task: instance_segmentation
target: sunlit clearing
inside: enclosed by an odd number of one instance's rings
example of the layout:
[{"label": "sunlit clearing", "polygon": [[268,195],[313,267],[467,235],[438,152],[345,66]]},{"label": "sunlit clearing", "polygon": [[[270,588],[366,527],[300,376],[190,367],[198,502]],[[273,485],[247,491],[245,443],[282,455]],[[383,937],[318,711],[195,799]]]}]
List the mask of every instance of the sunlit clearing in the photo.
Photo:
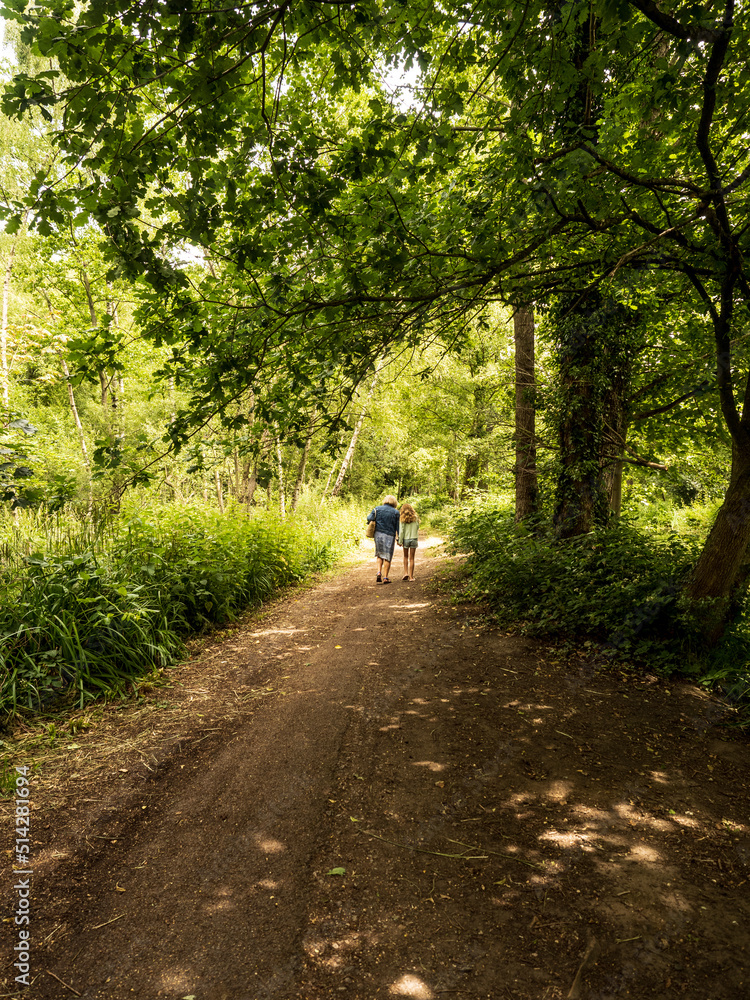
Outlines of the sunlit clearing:
[{"label": "sunlit clearing", "polygon": [[425,767],[434,772],[440,772],[446,769],[446,765],[437,763],[432,761],[421,761],[417,762],[412,766]]},{"label": "sunlit clearing", "polygon": [[255,840],[258,847],[267,854],[271,854],[283,852],[285,849],[285,845],[276,839],[269,837],[256,836]]},{"label": "sunlit clearing", "polygon": [[394,996],[412,997],[418,1000],[431,1000],[435,995],[431,989],[417,976],[410,974],[406,974],[399,978],[388,990]]}]

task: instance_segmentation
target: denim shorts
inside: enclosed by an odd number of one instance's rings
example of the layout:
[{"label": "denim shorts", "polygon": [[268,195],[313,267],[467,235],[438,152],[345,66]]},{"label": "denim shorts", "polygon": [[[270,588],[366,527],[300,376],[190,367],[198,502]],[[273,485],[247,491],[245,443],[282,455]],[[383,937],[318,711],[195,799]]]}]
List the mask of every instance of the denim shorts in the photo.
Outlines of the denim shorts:
[{"label": "denim shorts", "polygon": [[414,538],[412,539],[405,539],[403,543],[403,548],[406,549],[412,548],[416,549],[418,546],[418,539]]}]

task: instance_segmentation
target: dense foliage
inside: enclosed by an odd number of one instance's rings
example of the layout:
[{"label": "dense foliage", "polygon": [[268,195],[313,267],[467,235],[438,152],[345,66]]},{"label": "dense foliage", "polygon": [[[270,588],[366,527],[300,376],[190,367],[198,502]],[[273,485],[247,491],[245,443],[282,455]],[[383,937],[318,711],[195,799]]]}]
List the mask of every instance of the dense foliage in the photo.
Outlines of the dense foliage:
[{"label": "dense foliage", "polygon": [[750,710],[750,670],[747,657],[748,619],[741,613],[718,647],[708,647],[702,628],[681,599],[681,587],[707,531],[705,508],[687,509],[677,516],[672,504],[668,518],[662,506],[640,522],[633,519],[574,538],[562,539],[545,524],[516,524],[507,503],[487,501],[457,513],[452,524],[452,547],[469,555],[466,594],[473,599],[488,602],[498,623],[530,634],[553,638],[563,650],[584,650],[587,658],[601,666],[629,664],[667,675],[678,674],[701,678],[743,704],[746,719]]},{"label": "dense foliage", "polygon": [[42,522],[28,515],[20,527],[7,528],[0,588],[0,713],[7,714],[22,708],[38,708],[64,695],[83,703],[100,693],[123,691],[134,677],[175,661],[188,634],[206,626],[229,621],[242,609],[267,599],[282,586],[299,582],[311,571],[323,569],[361,533],[362,512],[337,505],[311,519],[301,514],[282,522],[277,516],[251,519],[236,506],[222,513],[202,505],[131,504],[96,530],[63,515]]}]

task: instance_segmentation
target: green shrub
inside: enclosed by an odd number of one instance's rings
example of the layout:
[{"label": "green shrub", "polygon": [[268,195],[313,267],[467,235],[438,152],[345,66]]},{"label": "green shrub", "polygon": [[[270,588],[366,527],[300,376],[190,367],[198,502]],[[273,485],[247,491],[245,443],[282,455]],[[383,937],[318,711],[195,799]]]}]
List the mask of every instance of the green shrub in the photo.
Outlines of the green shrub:
[{"label": "green shrub", "polygon": [[691,634],[678,607],[679,584],[696,555],[696,541],[670,533],[665,535],[647,534],[625,523],[572,539],[560,540],[543,524],[534,529],[514,524],[510,512],[492,507],[470,511],[455,523],[453,547],[468,553],[474,592],[489,599],[503,623],[514,623],[531,634],[579,637],[599,643],[604,654],[613,658],[648,659],[652,666],[666,670],[684,662]]}]

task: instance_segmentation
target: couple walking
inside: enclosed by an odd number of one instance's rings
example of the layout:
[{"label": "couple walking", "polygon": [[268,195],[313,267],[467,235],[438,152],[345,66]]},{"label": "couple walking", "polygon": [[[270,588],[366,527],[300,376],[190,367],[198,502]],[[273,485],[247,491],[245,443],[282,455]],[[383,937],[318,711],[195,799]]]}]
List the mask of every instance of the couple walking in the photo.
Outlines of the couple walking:
[{"label": "couple walking", "polygon": [[388,575],[396,541],[403,547],[404,569],[403,581],[413,581],[415,557],[418,541],[419,519],[413,507],[407,503],[402,504],[399,512],[396,496],[389,495],[384,497],[383,503],[375,508],[367,517],[367,523],[375,521],[375,551],[378,568],[376,582],[385,584],[390,583]]}]

